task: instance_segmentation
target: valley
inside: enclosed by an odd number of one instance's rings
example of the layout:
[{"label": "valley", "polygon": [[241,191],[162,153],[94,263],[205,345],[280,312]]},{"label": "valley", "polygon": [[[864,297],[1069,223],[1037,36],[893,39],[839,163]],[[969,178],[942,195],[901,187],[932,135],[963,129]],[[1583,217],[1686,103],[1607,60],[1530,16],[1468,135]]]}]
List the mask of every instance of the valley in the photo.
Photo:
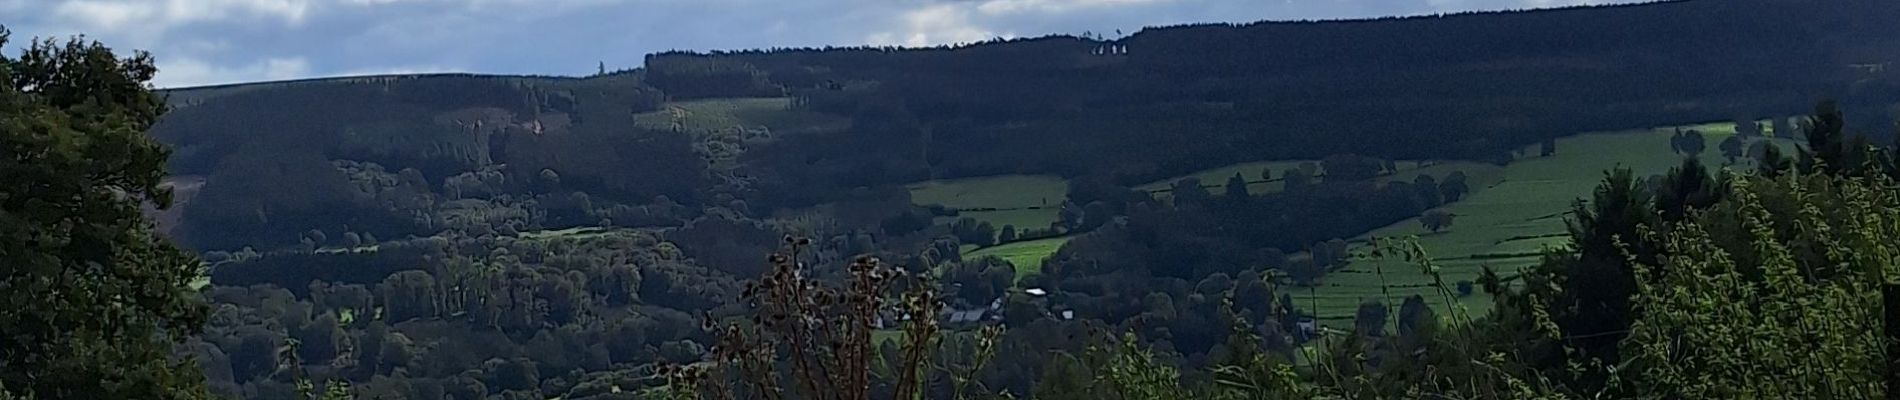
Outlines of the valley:
[{"label": "valley", "polygon": [[[1690,0],[1362,19],[1201,23],[1093,33],[985,39],[932,46],[840,46],[653,52],[626,66],[584,59],[589,76],[393,74],[154,89],[151,57],[94,43],[27,44],[20,59],[0,55],[0,140],[17,161],[0,166],[0,262],[26,266],[0,275],[0,296],[26,304],[0,313],[0,338],[60,346],[0,346],[0,397],[133,399],[73,382],[136,373],[156,388],[183,381],[176,397],[628,400],[717,398],[988,399],[1726,398],[1747,387],[1769,398],[1878,398],[1880,297],[1897,267],[1877,254],[1895,254],[1900,106],[1900,2],[1851,0]],[[1005,2],[957,3],[975,18],[998,18]],[[1192,2],[1111,2],[1088,7],[1185,6]],[[1416,245],[1418,258],[1395,257],[1391,244]]]}]

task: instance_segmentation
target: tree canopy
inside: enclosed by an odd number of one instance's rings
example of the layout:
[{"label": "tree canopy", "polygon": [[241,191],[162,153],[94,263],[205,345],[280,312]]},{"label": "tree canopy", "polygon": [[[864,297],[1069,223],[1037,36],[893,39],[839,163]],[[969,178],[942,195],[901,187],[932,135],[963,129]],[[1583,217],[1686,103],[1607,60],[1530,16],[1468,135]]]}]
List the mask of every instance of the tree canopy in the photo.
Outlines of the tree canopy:
[{"label": "tree canopy", "polygon": [[144,52],[123,58],[98,42],[34,40],[16,57],[0,56],[0,152],[9,155],[0,161],[0,276],[0,314],[0,385],[15,393],[47,399],[187,399],[207,397],[203,376],[192,362],[173,357],[172,345],[198,332],[208,310],[191,285],[204,275],[199,260],[158,236],[139,212],[143,202],[168,208],[171,194],[161,183],[168,151],[144,135],[166,108],[147,84],[157,70]]}]

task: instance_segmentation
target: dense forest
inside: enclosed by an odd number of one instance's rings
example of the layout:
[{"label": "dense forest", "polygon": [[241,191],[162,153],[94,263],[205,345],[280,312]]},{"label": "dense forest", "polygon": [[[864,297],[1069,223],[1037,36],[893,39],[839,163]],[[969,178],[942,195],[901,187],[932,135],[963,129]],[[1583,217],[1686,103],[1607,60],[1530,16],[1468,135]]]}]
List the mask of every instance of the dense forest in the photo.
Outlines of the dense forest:
[{"label": "dense forest", "polygon": [[[35,40],[0,61],[0,240],[0,341],[0,399],[260,398],[265,399],[853,399],[1882,398],[1895,378],[1900,223],[1900,83],[1888,68],[1900,52],[1900,4],[1870,0],[1707,0],[1381,19],[1155,27],[1123,37],[1053,36],[930,48],[836,48],[652,54],[642,67],[582,77],[447,75],[376,76],[153,90],[151,56],[80,40]],[[1534,220],[1562,220],[1563,232],[1513,238],[1551,241],[1520,264],[1467,263],[1526,254],[1441,255],[1418,240],[1479,227],[1463,207],[1522,167],[1603,156],[1569,147],[1578,133],[1667,127],[1669,170],[1604,170],[1589,196]],[[1057,181],[1009,206],[949,205],[917,188],[1001,176]],[[1350,280],[1379,282],[1339,316],[1320,298]],[[1204,182],[1195,172],[1253,162],[1273,165]],[[1036,259],[984,251],[1054,242]],[[1409,238],[1373,235],[1406,223],[1425,230]]]}]

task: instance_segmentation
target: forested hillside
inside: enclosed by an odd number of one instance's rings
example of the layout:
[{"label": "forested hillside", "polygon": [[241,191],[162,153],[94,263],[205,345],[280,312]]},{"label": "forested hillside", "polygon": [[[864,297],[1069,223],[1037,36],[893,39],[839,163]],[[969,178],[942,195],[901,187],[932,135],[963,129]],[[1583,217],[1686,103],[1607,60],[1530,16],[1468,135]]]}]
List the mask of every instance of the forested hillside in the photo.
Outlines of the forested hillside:
[{"label": "forested hillside", "polygon": [[[1892,254],[1896,121],[1900,121],[1899,3],[1875,0],[1694,0],[1665,3],[1379,19],[1153,27],[1122,37],[1050,36],[931,48],[834,48],[650,54],[641,67],[583,77],[444,75],[365,76],[148,91],[171,107],[133,125],[168,150],[162,182],[109,204],[144,207],[159,234],[202,259],[203,279],[185,282],[209,308],[181,304],[176,319],[197,330],[165,332],[201,369],[210,392],[242,398],[577,399],[676,398],[1109,398],[1727,398],[1744,391],[1765,398],[1869,398],[1885,393],[1876,301],[1894,261],[1855,254]],[[42,65],[0,57],[0,81],[32,73],[149,80],[149,62]],[[0,102],[87,116],[90,108],[49,101],[65,87],[13,80]],[[21,387],[51,399],[86,398],[66,382],[7,372],[8,353],[0,354],[0,400]],[[5,217],[41,204],[0,192]],[[1785,356],[1810,353],[1828,362],[1808,364]],[[157,178],[160,157],[137,167]]]},{"label": "forested hillside", "polygon": [[[1824,96],[1889,98],[1895,89],[1885,76],[1855,67],[1889,63],[1899,35],[1873,17],[1900,13],[1890,2],[1858,1],[1821,6],[1800,0],[1684,1],[1680,2],[1517,13],[1492,13],[1338,22],[1273,22],[1146,29],[1124,38],[1047,37],[952,48],[909,50],[866,48],[656,54],[647,58],[649,83],[677,97],[750,96],[776,88],[808,100],[813,109],[845,114],[863,111],[867,104],[901,104],[926,129],[895,143],[909,144],[885,151],[889,158],[914,161],[900,170],[937,178],[1017,173],[1102,174],[1129,185],[1229,163],[1267,159],[1316,159],[1333,153],[1354,152],[1388,158],[1488,159],[1501,150],[1564,134],[1788,113]],[[1061,157],[1053,154],[1090,154],[1094,157]]]},{"label": "forested hillside", "polygon": [[[243,154],[276,160],[297,192],[222,193],[245,176],[206,180],[207,202],[186,224],[220,225],[222,232],[181,232],[196,247],[226,249],[267,243],[221,240],[215,236],[293,244],[299,231],[351,227],[383,236],[433,233],[439,227],[409,222],[337,192],[338,179],[324,171],[296,172],[317,158],[377,163],[390,173],[412,168],[433,186],[462,173],[508,173],[514,191],[540,171],[522,162],[568,146],[611,147],[597,140],[640,141],[644,131],[670,127],[630,124],[633,114],[661,109],[664,100],[789,96],[791,108],[850,119],[849,130],[773,144],[742,156],[731,169],[744,186],[719,188],[766,211],[834,201],[852,188],[949,178],[1021,173],[1095,177],[1127,186],[1221,165],[1255,160],[1314,159],[1345,152],[1391,159],[1496,159],[1522,145],[1572,133],[1787,115],[1825,97],[1840,100],[1872,129],[1894,118],[1881,100],[1900,92],[1885,69],[1900,46],[1900,35],[1877,21],[1900,13],[1900,6],[1872,0],[1827,7],[1789,0],[1746,0],[1742,3],[1706,1],[1338,22],[1273,22],[1152,28],[1121,38],[1047,37],[928,49],[840,48],[651,55],[645,69],[588,78],[441,76],[369,77],[171,91],[176,111],[153,130],[157,138],[178,148],[174,174],[265,173],[227,160]],[[689,204],[712,187],[689,176],[665,177],[642,171],[584,172],[614,159],[554,171],[641,203],[658,194]],[[328,225],[299,220],[299,211],[340,210]],[[273,207],[263,218],[216,215],[254,205]],[[298,201],[242,198],[276,194]]]}]

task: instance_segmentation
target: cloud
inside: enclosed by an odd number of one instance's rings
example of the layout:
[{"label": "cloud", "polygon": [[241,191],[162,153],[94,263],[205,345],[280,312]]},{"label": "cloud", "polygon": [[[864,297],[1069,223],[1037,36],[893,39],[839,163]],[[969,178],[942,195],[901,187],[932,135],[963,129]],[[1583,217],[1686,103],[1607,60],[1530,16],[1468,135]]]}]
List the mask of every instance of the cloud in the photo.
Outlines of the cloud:
[{"label": "cloud", "polygon": [[1425,0],[1434,12],[1452,12],[1478,10],[1501,10],[1546,8],[1628,2],[1633,2],[1628,0],[1487,0]]},{"label": "cloud", "polygon": [[1071,12],[1076,10],[1085,9],[1123,7],[1167,2],[1171,0],[983,0],[975,8],[986,14],[1010,14],[1026,12],[1057,13]]},{"label": "cloud", "polygon": [[193,86],[234,82],[244,82],[294,79],[310,76],[312,71],[307,60],[300,58],[273,58],[242,66],[231,66],[217,65],[200,60],[188,58],[177,58],[168,60],[159,60],[159,73],[153,82],[155,86],[163,88]]},{"label": "cloud", "polygon": [[294,25],[302,22],[311,8],[310,0],[65,0],[53,7],[53,15],[92,30],[153,29],[163,31],[185,24],[209,21],[219,21],[234,18],[250,18],[261,17],[275,19]]},{"label": "cloud", "polygon": [[969,5],[964,4],[947,3],[930,5],[904,13],[898,19],[901,23],[902,30],[873,33],[866,39],[870,44],[881,46],[925,46],[941,44],[951,44],[975,42],[993,38],[998,36],[991,30],[976,24],[970,17]]},{"label": "cloud", "polygon": [[380,67],[348,70],[335,74],[339,76],[395,75],[422,74],[445,73],[463,71],[466,69],[429,65],[424,66],[412,66]]},{"label": "cloud", "polygon": [[1627,0],[0,0],[0,13],[16,34],[15,48],[27,37],[62,37],[82,33],[116,48],[149,50],[160,60],[160,85],[173,86],[380,72],[414,73],[456,71],[508,74],[588,74],[602,61],[614,69],[638,67],[646,54],[675,49],[698,50],[867,45],[923,46],[962,43],[1005,37],[1123,31],[1130,34],[1144,27],[1201,22],[1246,22],[1267,19],[1328,19],[1596,3]]}]

